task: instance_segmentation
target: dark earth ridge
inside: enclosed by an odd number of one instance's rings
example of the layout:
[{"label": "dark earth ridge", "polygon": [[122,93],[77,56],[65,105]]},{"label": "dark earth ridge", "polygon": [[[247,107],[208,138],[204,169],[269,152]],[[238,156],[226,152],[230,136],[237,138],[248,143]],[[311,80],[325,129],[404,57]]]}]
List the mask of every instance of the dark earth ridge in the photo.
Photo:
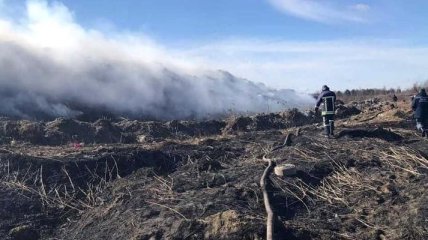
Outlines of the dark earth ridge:
[{"label": "dark earth ridge", "polygon": [[[284,178],[273,175],[269,178],[271,201],[278,216],[275,235],[278,239],[427,239],[428,197],[426,192],[428,167],[426,139],[417,136],[406,115],[395,116],[399,109],[381,108],[376,113],[361,107],[359,114],[337,120],[337,138],[326,140],[323,136],[319,116],[292,111],[248,117],[238,117],[223,121],[194,122],[182,121],[160,122],[145,122],[130,120],[113,121],[104,119],[92,123],[62,118],[51,122],[37,122],[2,119],[3,131],[1,135],[0,166],[0,239],[19,239],[19,235],[31,234],[37,239],[265,239],[265,213],[259,182],[266,165],[260,157],[267,154],[279,165],[287,163],[296,165],[296,175]],[[290,146],[283,146],[285,137],[293,132]]]}]

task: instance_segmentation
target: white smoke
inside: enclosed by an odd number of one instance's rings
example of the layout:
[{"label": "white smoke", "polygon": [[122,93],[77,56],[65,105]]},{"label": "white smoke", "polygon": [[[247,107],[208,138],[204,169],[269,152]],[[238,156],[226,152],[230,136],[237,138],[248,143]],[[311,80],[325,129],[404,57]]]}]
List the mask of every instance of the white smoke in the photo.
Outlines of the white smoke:
[{"label": "white smoke", "polygon": [[76,23],[71,12],[63,5],[59,3],[48,4],[46,1],[32,0],[27,2],[24,17],[17,21],[0,12],[0,114],[30,118],[49,116],[74,116],[79,114],[82,107],[92,109],[101,108],[116,113],[142,117],[146,116],[161,119],[201,118],[231,112],[250,112],[275,111],[289,107],[303,105],[313,102],[308,96],[303,96],[291,91],[274,91],[261,84],[256,84],[236,77],[226,72],[203,69],[189,59],[175,54],[141,34],[120,33],[108,34],[92,29],[85,29]]}]

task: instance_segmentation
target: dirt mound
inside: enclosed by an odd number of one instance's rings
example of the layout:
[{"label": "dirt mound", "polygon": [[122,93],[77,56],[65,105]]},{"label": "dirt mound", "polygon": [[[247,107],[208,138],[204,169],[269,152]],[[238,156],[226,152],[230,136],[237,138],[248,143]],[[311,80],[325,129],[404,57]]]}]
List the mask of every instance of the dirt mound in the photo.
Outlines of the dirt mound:
[{"label": "dirt mound", "polygon": [[183,136],[181,137],[192,136],[204,136],[217,135],[221,133],[221,129],[225,127],[225,122],[221,121],[213,120],[199,122],[191,121],[180,121],[174,120],[176,121],[170,121],[165,124],[168,130],[177,136]]},{"label": "dirt mound", "polygon": [[227,124],[224,130],[223,129],[224,133],[229,133],[237,131],[249,131],[250,129],[250,127],[253,121],[252,120],[250,117],[241,116],[239,117],[230,119]]},{"label": "dirt mound", "polygon": [[37,123],[35,122],[21,121],[18,128],[18,135],[20,139],[28,139],[30,142],[35,143],[42,141],[43,141],[43,124]]},{"label": "dirt mound", "polygon": [[71,141],[82,142],[92,142],[94,134],[94,129],[90,123],[84,122],[79,121],[70,119],[59,118],[55,120],[46,124],[45,135],[45,143],[51,145],[62,145],[67,143]]},{"label": "dirt mound", "polygon": [[296,109],[293,109],[288,111],[280,113],[261,114],[256,116],[248,117],[242,116],[228,120],[227,124],[223,130],[224,133],[231,133],[239,131],[249,132],[250,131],[260,131],[278,129],[283,129],[296,126],[300,126],[314,122],[316,119],[314,115],[306,115]]},{"label": "dirt mound", "polygon": [[221,129],[224,128],[225,124],[223,121],[212,120],[199,122],[191,121],[180,121],[176,120],[167,122],[156,122],[152,121],[148,122],[125,120],[123,120],[115,124],[122,130],[122,133],[126,133],[129,135],[134,134],[137,140],[142,138],[144,142],[149,141],[158,141],[163,140],[166,138],[182,139],[186,139],[190,137],[198,137],[214,135],[221,133]]},{"label": "dirt mound", "polygon": [[14,140],[41,145],[65,145],[71,143],[84,143],[88,144],[105,143],[135,143],[142,139],[146,142],[155,141],[162,141],[167,138],[176,139],[187,139],[193,137],[200,137],[220,134],[222,129],[226,126],[224,121],[211,120],[202,122],[186,121],[154,122],[156,121],[142,121],[123,119],[119,121],[115,122],[105,119],[100,119],[94,122],[84,122],[73,119],[58,118],[53,121],[44,123],[42,122],[20,121],[4,119],[0,121],[0,127],[3,129],[0,133],[0,143],[6,144]]},{"label": "dirt mound", "polygon": [[318,121],[320,121],[320,117],[311,112],[307,114],[299,112],[296,108],[288,111],[280,113],[261,114],[249,117],[242,116],[224,121],[219,120],[195,121],[180,121],[176,120],[167,122],[149,121],[142,121],[125,119],[115,120],[100,119],[94,122],[85,122],[74,119],[59,118],[49,122],[39,122],[8,120],[0,120],[3,130],[0,134],[0,140],[4,143],[9,143],[13,140],[18,140],[24,142],[28,142],[32,144],[57,146],[60,145],[84,143],[86,144],[113,143],[143,143],[160,142],[166,139],[172,139],[183,140],[198,137],[206,137],[226,133],[247,132],[283,129],[296,126],[300,126]]},{"label": "dirt mound", "polygon": [[258,229],[259,232],[263,232],[263,228],[260,227],[260,225],[256,225],[254,219],[245,215],[243,215],[236,211],[232,210],[229,210],[206,217],[204,220],[206,223],[207,228],[204,235],[204,239],[257,239],[257,234],[252,233]]},{"label": "dirt mound", "polygon": [[92,126],[94,129],[94,135],[93,137],[96,142],[111,143],[116,143],[127,142],[127,139],[123,136],[120,128],[112,124],[111,121],[105,120],[97,120]]},{"label": "dirt mound", "polygon": [[375,138],[382,139],[386,141],[399,141],[403,140],[403,137],[389,130],[386,130],[382,128],[378,128],[374,129],[369,129],[371,130],[363,129],[352,129],[342,130],[337,136],[337,138],[341,138],[345,136],[348,136],[352,138],[365,138],[363,137],[371,138]]},{"label": "dirt mound", "polygon": [[313,123],[313,122],[317,120],[315,119],[311,116],[311,114],[306,115],[298,110],[299,109],[291,109],[293,110],[286,111],[282,113],[282,116],[285,122],[286,127],[289,127],[300,126]]},{"label": "dirt mound", "polygon": [[23,140],[28,141],[32,143],[36,143],[44,141],[44,124],[39,122],[34,122],[23,120],[18,121],[14,120],[2,119],[0,122],[0,126],[2,130],[0,140],[3,143],[9,143],[13,140]]},{"label": "dirt mound", "polygon": [[362,111],[357,108],[358,107],[352,106],[338,105],[336,111],[336,117],[339,118],[347,118],[356,115],[360,114],[361,112]]}]

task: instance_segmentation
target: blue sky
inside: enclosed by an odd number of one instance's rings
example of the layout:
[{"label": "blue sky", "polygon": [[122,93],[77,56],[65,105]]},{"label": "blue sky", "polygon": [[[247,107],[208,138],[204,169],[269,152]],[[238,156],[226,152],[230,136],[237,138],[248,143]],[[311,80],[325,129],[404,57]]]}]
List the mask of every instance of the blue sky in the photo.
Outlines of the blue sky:
[{"label": "blue sky", "polygon": [[[396,0],[392,1],[386,0],[357,1],[349,0],[320,1],[280,0],[218,0],[214,1],[206,0],[58,0],[72,11],[77,22],[85,26],[98,28],[107,27],[116,28],[120,30],[143,31],[165,44],[184,41],[219,39],[234,37],[247,38],[267,38],[309,41],[354,38],[403,38],[416,42],[423,42],[424,38],[428,37],[428,24],[425,16],[428,9],[428,1],[420,0]],[[340,16],[330,18],[320,15],[319,19],[309,17],[316,14],[317,9],[305,15],[291,12],[294,6],[290,4],[290,12],[278,6],[282,2],[296,2],[296,6],[304,2],[316,2],[333,9],[330,13],[342,12],[346,15],[356,14],[362,21],[347,20]],[[359,5],[361,10],[348,9]],[[13,0],[17,5],[24,0]]]},{"label": "blue sky", "polygon": [[[29,2],[38,4],[50,9],[50,14],[54,14],[56,5],[62,6],[70,17],[67,21],[80,26],[85,32],[98,31],[106,37],[115,39],[130,35],[143,38],[153,49],[160,50],[174,59],[179,59],[188,64],[202,68],[224,69],[238,76],[277,88],[292,88],[302,91],[312,91],[327,83],[337,89],[376,87],[409,87],[412,83],[428,80],[428,19],[425,15],[428,11],[428,1],[420,0],[370,0],[181,0],[66,0],[50,1],[34,0]],[[26,18],[26,0],[0,0],[3,6],[0,16],[11,21],[19,22]]]}]

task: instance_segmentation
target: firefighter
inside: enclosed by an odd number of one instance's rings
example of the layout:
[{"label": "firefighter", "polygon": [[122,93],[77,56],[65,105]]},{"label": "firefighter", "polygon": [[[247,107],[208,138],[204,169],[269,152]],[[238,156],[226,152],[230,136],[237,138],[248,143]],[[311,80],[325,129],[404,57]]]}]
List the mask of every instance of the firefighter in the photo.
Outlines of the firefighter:
[{"label": "firefighter", "polygon": [[320,106],[322,103],[322,107],[321,114],[323,118],[324,125],[325,131],[325,137],[329,137],[334,135],[334,122],[335,110],[336,94],[332,91],[330,91],[329,87],[325,85],[322,87],[322,91],[318,98],[316,103],[315,112],[318,112]]},{"label": "firefighter", "polygon": [[397,102],[398,101],[398,97],[394,94],[392,98],[393,102]]},{"label": "firefighter", "polygon": [[412,109],[414,112],[414,117],[416,120],[416,126],[417,130],[421,132],[422,136],[423,137],[427,136],[428,124],[428,97],[426,92],[425,89],[421,89],[419,93],[415,96],[412,102]]}]

